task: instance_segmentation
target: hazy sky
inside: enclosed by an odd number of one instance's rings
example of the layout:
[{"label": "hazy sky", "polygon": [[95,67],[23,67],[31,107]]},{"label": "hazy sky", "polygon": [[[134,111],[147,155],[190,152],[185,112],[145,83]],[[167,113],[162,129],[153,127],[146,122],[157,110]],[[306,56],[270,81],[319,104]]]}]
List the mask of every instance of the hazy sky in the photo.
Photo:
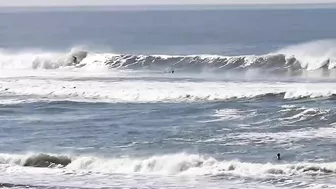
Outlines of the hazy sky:
[{"label": "hazy sky", "polygon": [[0,6],[43,6],[76,5],[123,5],[156,4],[266,4],[270,4],[279,3],[283,4],[292,3],[336,3],[336,0],[0,0]]}]

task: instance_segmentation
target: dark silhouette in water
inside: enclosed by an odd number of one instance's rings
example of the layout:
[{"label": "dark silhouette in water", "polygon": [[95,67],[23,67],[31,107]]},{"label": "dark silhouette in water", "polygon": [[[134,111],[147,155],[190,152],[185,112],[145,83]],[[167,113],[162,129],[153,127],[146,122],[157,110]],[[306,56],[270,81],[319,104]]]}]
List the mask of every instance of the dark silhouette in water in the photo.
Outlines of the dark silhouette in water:
[{"label": "dark silhouette in water", "polygon": [[174,74],[176,72],[173,70],[169,71],[164,71],[164,73],[170,73]]},{"label": "dark silhouette in water", "polygon": [[281,160],[280,153],[277,154],[277,159],[280,160]]},{"label": "dark silhouette in water", "polygon": [[75,56],[73,56],[73,64],[77,64],[78,62],[77,57]]}]

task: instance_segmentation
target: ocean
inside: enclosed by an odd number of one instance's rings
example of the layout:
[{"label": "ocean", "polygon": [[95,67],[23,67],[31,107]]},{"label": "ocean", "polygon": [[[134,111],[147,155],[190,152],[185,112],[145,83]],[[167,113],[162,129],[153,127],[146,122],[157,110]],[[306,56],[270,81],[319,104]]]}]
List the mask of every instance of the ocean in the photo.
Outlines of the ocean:
[{"label": "ocean", "polygon": [[[178,8],[85,8],[0,8],[0,188],[45,188],[60,189],[109,188],[166,189],[205,188],[210,189],[225,188],[229,189],[246,188],[260,189],[281,188],[336,188],[336,107],[336,27],[332,21],[336,16],[336,8],[238,8],[214,7],[205,9],[200,6],[192,9]],[[276,159],[279,152],[282,160]]]}]

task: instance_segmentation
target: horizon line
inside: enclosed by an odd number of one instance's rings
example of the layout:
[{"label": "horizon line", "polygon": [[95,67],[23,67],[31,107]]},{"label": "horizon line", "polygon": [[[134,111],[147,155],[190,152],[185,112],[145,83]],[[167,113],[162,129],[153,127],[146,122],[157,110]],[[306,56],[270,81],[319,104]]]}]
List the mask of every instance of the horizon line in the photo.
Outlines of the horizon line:
[{"label": "horizon line", "polygon": [[0,6],[0,9],[20,9],[22,10],[33,9],[37,10],[46,9],[52,10],[51,9],[57,10],[66,9],[78,10],[83,9],[89,10],[93,9],[106,10],[118,10],[118,8],[122,8],[124,10],[159,10],[190,9],[252,9],[256,8],[269,9],[282,9],[286,8],[293,9],[303,9],[307,8],[322,9],[332,9],[336,8],[336,2],[334,3],[258,3],[260,4],[246,3],[242,4],[238,3],[234,4],[230,3],[224,4],[201,4],[197,3],[193,4],[127,4],[121,5],[123,4],[111,5],[112,4],[104,5],[30,5],[8,6]]}]

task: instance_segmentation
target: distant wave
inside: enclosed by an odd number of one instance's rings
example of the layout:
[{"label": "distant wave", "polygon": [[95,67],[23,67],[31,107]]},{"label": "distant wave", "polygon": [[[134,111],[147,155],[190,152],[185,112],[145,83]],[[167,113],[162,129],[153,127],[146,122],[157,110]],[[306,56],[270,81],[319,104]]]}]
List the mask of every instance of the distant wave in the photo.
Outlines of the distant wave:
[{"label": "distant wave", "polygon": [[[258,56],[251,55],[245,56],[229,56],[207,55],[170,56],[166,55],[141,55],[119,54],[93,54],[88,53],[88,57],[83,59],[82,61],[74,65],[75,67],[80,67],[91,66],[92,64],[103,65],[110,69],[127,69],[138,70],[140,69],[155,70],[193,72],[201,72],[205,71],[214,72],[219,72],[231,70],[242,71],[249,69],[262,69],[266,71],[278,73],[289,72],[287,71],[294,72],[303,70],[334,69],[336,66],[336,59],[328,57],[317,61],[310,64],[306,61],[300,59],[294,55],[288,56],[284,54],[270,54]],[[61,66],[49,66],[54,64],[48,64],[48,61],[35,60],[32,68],[37,68],[41,67],[46,68],[57,68]],[[63,66],[68,66],[73,64],[66,63],[68,64],[60,64]]]},{"label": "distant wave", "polygon": [[242,71],[252,69],[262,69],[264,72],[300,74],[300,71],[309,70],[333,70],[336,66],[336,40],[321,40],[287,47],[272,53],[257,56],[253,55],[230,56],[208,55],[188,55],[184,56],[156,55],[140,55],[124,54],[100,53],[90,52],[76,48],[67,53],[31,52],[11,53],[4,51],[0,52],[0,67],[5,68],[48,69],[57,69],[63,67],[72,67],[76,68],[102,66],[108,69],[126,69],[137,70],[141,69],[148,70],[153,70],[170,71],[174,70],[180,72],[194,72],[207,71],[212,72],[233,71],[231,70]]},{"label": "distant wave", "polygon": [[[324,163],[291,163],[287,164],[255,163],[241,162],[237,160],[229,161],[219,161],[214,158],[206,156],[181,153],[179,154],[173,154],[149,157],[147,158],[103,158],[91,156],[73,157],[48,155],[44,154],[28,155],[20,155],[0,154],[0,163],[5,164],[26,166],[41,167],[58,168],[62,167],[71,170],[83,170],[106,173],[123,173],[128,174],[137,173],[148,174],[146,173],[165,175],[210,175],[214,176],[219,175],[231,175],[241,177],[250,176],[255,177],[269,175],[285,175],[289,176],[298,175],[336,174],[336,162]],[[60,166],[49,166],[52,164],[57,164]],[[32,159],[39,164],[32,163]]]}]

